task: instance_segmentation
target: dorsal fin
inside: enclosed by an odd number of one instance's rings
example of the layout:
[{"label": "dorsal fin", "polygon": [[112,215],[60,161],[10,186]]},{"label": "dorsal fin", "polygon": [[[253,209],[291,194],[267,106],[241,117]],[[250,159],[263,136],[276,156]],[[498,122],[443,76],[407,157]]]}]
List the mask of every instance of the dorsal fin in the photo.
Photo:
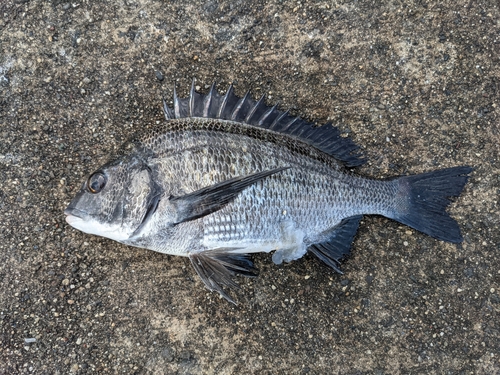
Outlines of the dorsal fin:
[{"label": "dorsal fin", "polygon": [[175,116],[172,110],[167,104],[165,98],[163,100],[163,109],[166,121],[167,120],[175,119]]},{"label": "dorsal fin", "polygon": [[179,99],[174,86],[174,110],[170,110],[164,101],[164,112],[166,119],[193,117],[216,118],[238,122],[266,129],[297,138],[321,151],[330,155],[342,162],[347,167],[354,167],[364,164],[366,160],[359,152],[359,148],[349,137],[342,137],[339,129],[330,123],[318,127],[300,118],[289,115],[288,111],[280,111],[276,106],[268,107],[265,103],[263,95],[258,101],[254,101],[248,91],[242,99],[234,94],[234,87],[230,85],[225,95],[219,94],[215,87],[215,81],[212,85],[208,94],[196,93],[193,79],[189,98]]},{"label": "dorsal fin", "polygon": [[177,96],[176,91],[174,86],[174,94],[173,92],[174,100],[174,114],[176,119],[181,118],[189,117],[189,98],[181,99]]}]

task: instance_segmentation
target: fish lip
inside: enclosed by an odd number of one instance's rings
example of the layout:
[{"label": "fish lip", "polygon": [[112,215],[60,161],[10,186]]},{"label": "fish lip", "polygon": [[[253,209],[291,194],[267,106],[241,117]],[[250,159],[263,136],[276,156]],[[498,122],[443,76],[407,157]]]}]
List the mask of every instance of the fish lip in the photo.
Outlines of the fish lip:
[{"label": "fish lip", "polygon": [[85,220],[85,218],[87,215],[83,212],[77,209],[68,207],[64,210],[64,214],[66,215],[65,219],[66,223],[73,227],[78,229]]},{"label": "fish lip", "polygon": [[72,217],[80,219],[84,219],[87,215],[84,211],[74,208],[74,207],[69,206],[64,210],[64,214],[66,215],[66,220],[67,222],[68,218]]}]

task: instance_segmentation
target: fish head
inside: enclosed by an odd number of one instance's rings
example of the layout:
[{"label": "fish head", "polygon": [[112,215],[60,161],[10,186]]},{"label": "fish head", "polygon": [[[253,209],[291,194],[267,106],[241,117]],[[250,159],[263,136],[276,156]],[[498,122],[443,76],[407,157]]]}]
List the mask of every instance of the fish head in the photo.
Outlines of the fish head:
[{"label": "fish head", "polygon": [[65,210],[66,222],[75,228],[86,233],[102,236],[121,242],[126,241],[138,232],[144,225],[146,220],[157,207],[159,192],[157,186],[153,181],[151,170],[144,161],[139,158],[131,156],[122,156],[106,164],[91,174],[83,183],[79,191]]}]

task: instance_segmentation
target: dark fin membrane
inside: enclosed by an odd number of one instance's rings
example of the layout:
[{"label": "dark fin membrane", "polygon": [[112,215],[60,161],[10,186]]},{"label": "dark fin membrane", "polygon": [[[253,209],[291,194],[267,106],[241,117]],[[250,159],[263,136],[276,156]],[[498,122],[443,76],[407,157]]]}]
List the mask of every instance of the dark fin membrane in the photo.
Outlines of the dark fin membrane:
[{"label": "dark fin membrane", "polygon": [[182,118],[189,117],[189,98],[181,99],[177,96],[176,90],[174,85],[173,101],[174,99],[174,110],[173,110],[175,118]]},{"label": "dark fin membrane", "polygon": [[267,129],[297,138],[306,143],[332,156],[343,163],[347,168],[363,165],[367,161],[359,152],[359,148],[349,137],[342,137],[338,128],[329,123],[319,127],[302,119],[290,115],[286,112],[281,111],[275,107],[268,107],[264,101],[264,96],[257,101],[253,100],[249,92],[242,98],[235,96],[232,84],[228,89],[225,95],[220,95],[215,88],[215,82],[211,87],[208,94],[200,94],[194,91],[194,79],[193,81],[189,98],[179,99],[174,86],[174,109],[169,109],[164,102],[164,111],[166,119],[192,117],[215,118],[239,122]]},{"label": "dark fin membrane", "polygon": [[446,207],[452,202],[449,198],[459,196],[468,180],[469,174],[473,171],[473,167],[461,166],[410,176],[398,177],[400,198],[395,213],[391,218],[437,239],[458,244],[463,241],[458,224],[446,211]]},{"label": "dark fin membrane", "polygon": [[204,112],[202,117],[207,118],[215,118],[217,115],[222,102],[222,96],[218,94],[218,93],[215,87],[215,81],[210,88],[209,93],[205,96],[204,103]]},{"label": "dark fin membrane", "polygon": [[168,120],[175,119],[175,115],[172,109],[169,108],[167,104],[165,98],[163,98],[163,108],[165,119]]},{"label": "dark fin membrane", "polygon": [[204,110],[205,102],[204,98],[207,96],[197,93],[195,90],[195,81],[193,78],[189,99],[189,117],[202,117],[205,111]]},{"label": "dark fin membrane", "polygon": [[170,197],[170,201],[175,207],[177,211],[177,217],[176,224],[193,220],[205,216],[218,210],[231,201],[242,191],[256,182],[272,175],[288,169],[288,167],[283,167],[256,173],[250,175],[237,177],[206,187],[185,195],[177,197]]},{"label": "dark fin membrane", "polygon": [[230,85],[226,93],[222,98],[221,104],[217,114],[217,118],[229,120],[231,119],[231,115],[233,112],[233,110],[240,98],[235,95],[233,85]]},{"label": "dark fin membrane", "polygon": [[225,287],[232,289],[239,289],[239,285],[234,281],[232,277],[237,274],[247,277],[256,277],[258,272],[248,254],[236,254],[231,252],[236,249],[216,249],[190,254],[189,257],[193,266],[207,288],[212,291],[216,291],[230,303],[237,304],[223,289]]},{"label": "dark fin membrane", "polygon": [[311,245],[308,250],[312,252],[317,257],[337,272],[342,274],[342,272],[339,268],[341,260],[350,254],[350,249],[355,235],[358,229],[360,221],[362,217],[361,215],[347,218],[341,221],[331,232],[331,237],[327,242]]}]

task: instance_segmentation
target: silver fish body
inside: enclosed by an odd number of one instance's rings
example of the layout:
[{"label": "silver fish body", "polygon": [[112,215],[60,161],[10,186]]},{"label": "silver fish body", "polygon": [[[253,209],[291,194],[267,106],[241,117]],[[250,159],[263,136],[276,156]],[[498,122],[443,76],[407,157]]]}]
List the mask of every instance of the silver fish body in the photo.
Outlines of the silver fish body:
[{"label": "silver fish body", "polygon": [[338,272],[339,262],[347,254],[363,214],[384,215],[444,241],[460,242],[462,238],[457,224],[445,211],[450,197],[459,196],[472,168],[456,167],[413,176],[405,176],[388,180],[374,180],[355,175],[348,169],[364,163],[351,139],[341,137],[337,128],[327,125],[316,127],[273,108],[266,107],[262,100],[255,102],[247,95],[243,98],[235,97],[231,87],[223,97],[212,88],[208,95],[200,95],[192,89],[189,99],[179,99],[175,94],[173,111],[164,104],[166,122],[124,144],[116,155],[89,178],[65,211],[69,224],[85,232],[110,238],[122,243],[174,255],[188,256],[207,287],[218,292],[234,303],[223,287],[236,287],[231,274],[255,275],[255,269],[247,254],[273,251],[273,261],[278,264],[298,259],[309,250]]}]

